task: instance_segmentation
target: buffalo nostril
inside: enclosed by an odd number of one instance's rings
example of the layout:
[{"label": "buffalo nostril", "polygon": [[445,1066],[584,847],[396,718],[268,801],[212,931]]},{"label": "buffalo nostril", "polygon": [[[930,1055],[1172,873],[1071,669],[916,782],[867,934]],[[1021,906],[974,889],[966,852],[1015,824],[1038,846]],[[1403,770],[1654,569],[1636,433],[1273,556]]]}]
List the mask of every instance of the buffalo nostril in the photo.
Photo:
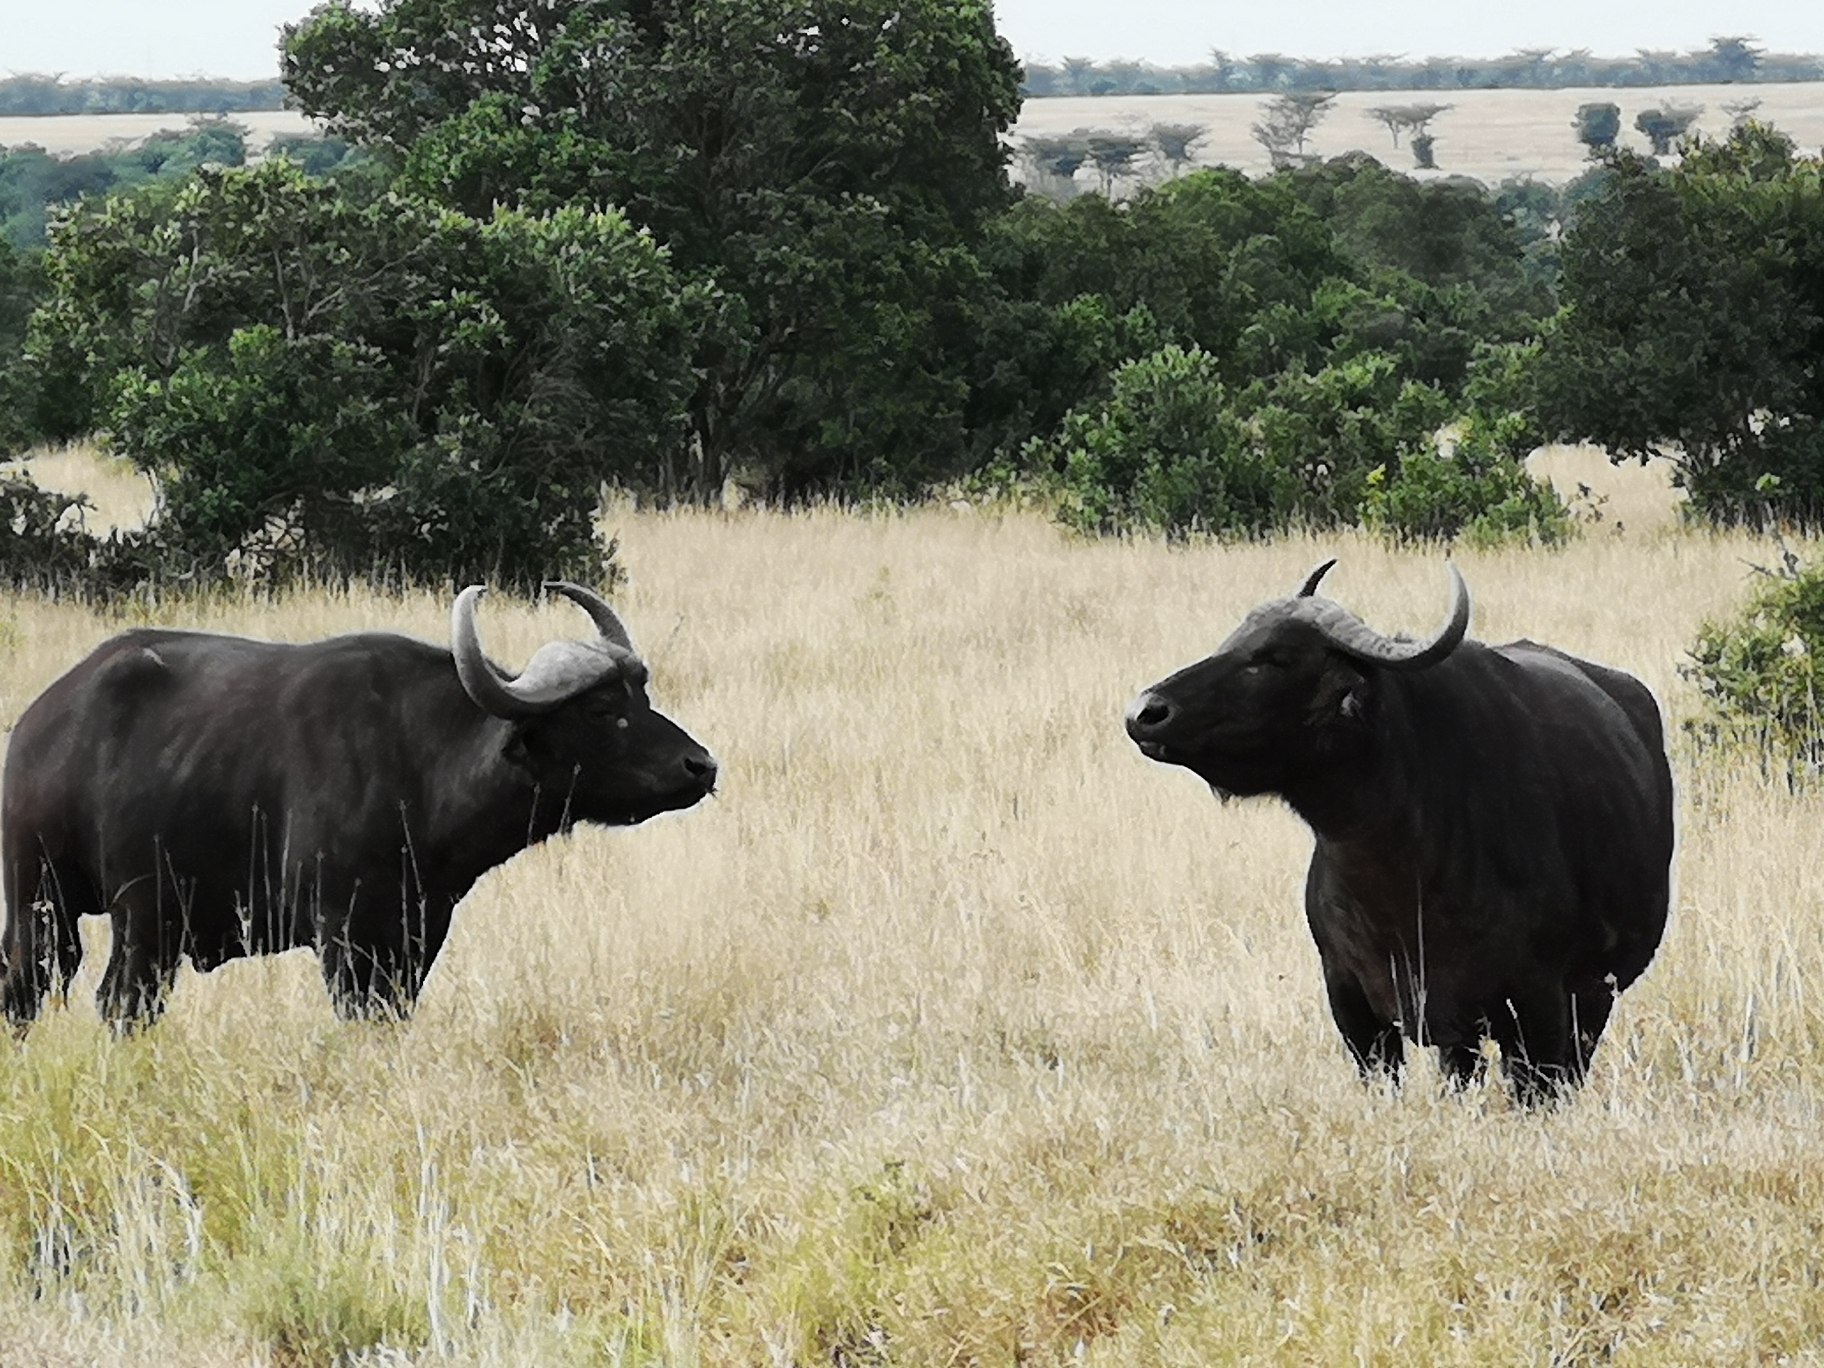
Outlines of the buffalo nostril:
[{"label": "buffalo nostril", "polygon": [[1155,694],[1142,694],[1129,710],[1126,721],[1130,734],[1152,731],[1164,724],[1172,715],[1172,708],[1169,702]]},{"label": "buffalo nostril", "polygon": [[706,754],[685,756],[683,764],[690,777],[709,788],[713,788],[718,774],[718,765],[714,758]]}]

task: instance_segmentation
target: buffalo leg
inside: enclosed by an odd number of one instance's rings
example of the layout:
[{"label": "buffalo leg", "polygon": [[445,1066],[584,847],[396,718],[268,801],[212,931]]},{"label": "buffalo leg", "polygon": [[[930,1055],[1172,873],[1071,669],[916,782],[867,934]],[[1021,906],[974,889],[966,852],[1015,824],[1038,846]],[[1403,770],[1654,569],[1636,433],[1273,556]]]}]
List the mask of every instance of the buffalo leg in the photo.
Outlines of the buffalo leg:
[{"label": "buffalo leg", "polygon": [[83,913],[99,911],[80,871],[44,858],[27,859],[16,865],[9,862],[4,877],[8,921],[0,942],[0,991],[7,1019],[21,1031],[38,1016],[47,993],[64,990],[80,968],[83,952],[78,920]]},{"label": "buffalo leg", "polygon": [[1503,1068],[1516,1100],[1527,1107],[1543,1104],[1582,1082],[1587,1060],[1572,1029],[1572,999],[1555,985],[1526,996],[1509,1000],[1491,1022],[1491,1033],[1501,1047]]},{"label": "buffalo leg", "polygon": [[1374,1010],[1361,986],[1352,978],[1326,971],[1326,989],[1333,1018],[1364,1079],[1385,1075],[1397,1083],[1403,1071],[1404,1043],[1398,1025],[1382,1017]]},{"label": "buffalo leg", "polygon": [[113,940],[109,960],[97,991],[97,1008],[118,1034],[125,1034],[154,1024],[164,1012],[177,968],[180,952],[177,933],[154,903],[132,896],[122,905],[117,905],[112,912]]},{"label": "buffalo leg", "polygon": [[1469,1087],[1485,1073],[1486,1059],[1478,1045],[1464,1044],[1439,1046],[1439,1060],[1442,1071],[1449,1086],[1459,1090]]},{"label": "buffalo leg", "polygon": [[345,1020],[408,1018],[449,929],[451,908],[443,899],[417,903],[401,921],[381,929],[359,924],[364,920],[351,915],[327,930],[319,947],[321,971],[338,1016]]},{"label": "buffalo leg", "polygon": [[1615,1002],[1615,989],[1605,984],[1592,991],[1573,992],[1571,996],[1575,1074],[1574,1082],[1582,1084]]}]

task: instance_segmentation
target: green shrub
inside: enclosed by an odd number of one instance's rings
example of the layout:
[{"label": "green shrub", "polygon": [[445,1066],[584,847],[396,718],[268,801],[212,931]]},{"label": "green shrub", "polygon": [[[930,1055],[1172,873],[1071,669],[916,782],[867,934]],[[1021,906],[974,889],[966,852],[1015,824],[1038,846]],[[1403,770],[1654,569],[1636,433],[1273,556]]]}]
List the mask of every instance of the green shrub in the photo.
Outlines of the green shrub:
[{"label": "green shrub", "polygon": [[1451,399],[1436,387],[1403,378],[1398,361],[1387,353],[1368,350],[1309,372],[1297,368],[1250,387],[1239,399],[1264,459],[1275,469],[1288,472],[1297,485],[1296,508],[1301,519],[1315,525],[1351,524],[1359,521],[1373,471],[1397,467],[1406,453],[1429,448],[1438,430],[1454,416]]},{"label": "green shrub", "polygon": [[1744,750],[1756,756],[1768,772],[1781,772],[1791,784],[1815,777],[1824,766],[1824,565],[1802,568],[1788,552],[1783,572],[1771,576],[1736,618],[1703,624],[1681,673],[1696,685],[1703,699],[1700,713],[1684,723],[1687,734],[1703,749]]},{"label": "green shrub", "polygon": [[691,388],[689,303],[660,248],[616,213],[567,208],[543,215],[502,210],[479,220],[398,194],[361,198],[277,158],[251,170],[204,173],[181,187],[83,204],[57,233],[48,264],[53,293],[35,317],[28,347],[43,382],[38,408],[57,437],[105,428],[115,449],[158,480],[162,502],[151,530],[172,574],[217,575],[233,564],[267,573],[533,584],[554,575],[600,579],[608,568],[592,524],[604,483],[657,484],[683,447],[684,405]]},{"label": "green shrub", "polygon": [[86,511],[92,506],[86,496],[43,490],[24,472],[0,472],[0,585],[106,598],[144,578],[151,555],[143,535],[117,533],[99,539],[85,529]]},{"label": "green shrub", "polygon": [[1180,535],[1192,532],[1256,535],[1284,524],[1297,504],[1298,487],[1290,471],[1274,467],[1258,449],[1233,411],[1215,359],[1200,349],[1172,345],[1119,367],[1107,402],[1072,410],[1056,437],[1028,447],[1028,460],[1059,481],[1059,519],[1081,531],[1158,530]]},{"label": "green shrub", "polygon": [[1362,518],[1367,527],[1398,543],[1450,541],[1460,537],[1479,546],[1515,541],[1554,545],[1571,536],[1574,526],[1568,509],[1549,483],[1533,478],[1519,461],[1504,451],[1489,423],[1473,416],[1462,423],[1453,453],[1447,454],[1435,448],[1407,453],[1395,468],[1382,467],[1371,473]]}]

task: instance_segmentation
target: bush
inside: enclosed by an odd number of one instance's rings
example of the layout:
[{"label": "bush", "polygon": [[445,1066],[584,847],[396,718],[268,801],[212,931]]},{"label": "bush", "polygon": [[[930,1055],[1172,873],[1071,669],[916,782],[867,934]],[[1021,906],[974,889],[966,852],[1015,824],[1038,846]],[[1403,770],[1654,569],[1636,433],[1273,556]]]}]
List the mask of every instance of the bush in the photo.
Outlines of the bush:
[{"label": "bush", "polygon": [[101,426],[116,449],[156,479],[162,499],[153,530],[170,573],[222,574],[231,561],[269,573],[533,584],[548,576],[601,577],[607,565],[592,524],[604,482],[660,486],[679,457],[690,372],[688,305],[659,247],[615,213],[566,208],[544,216],[501,210],[482,220],[391,193],[363,202],[282,158],[252,169],[201,175],[181,188],[82,205],[57,234],[49,262],[53,296],[35,319],[30,347],[45,383],[40,407],[67,436]]},{"label": "bush", "polygon": [[1454,416],[1450,398],[1432,386],[1401,379],[1399,363],[1387,353],[1372,351],[1342,359],[1311,373],[1294,370],[1255,385],[1241,398],[1262,451],[1275,468],[1290,471],[1299,486],[1298,509],[1303,521],[1318,525],[1358,522],[1374,469],[1396,469],[1406,453],[1428,449],[1440,428]]},{"label": "bush", "polygon": [[1497,435],[1486,421],[1471,416],[1461,424],[1453,452],[1447,454],[1437,449],[1407,453],[1393,473],[1383,466],[1372,473],[1362,513],[1365,526],[1399,543],[1463,539],[1484,546],[1516,541],[1552,545],[1569,538],[1574,528],[1569,511],[1549,483],[1532,478],[1520,461],[1503,451]]},{"label": "bush", "polygon": [[115,533],[102,540],[86,532],[85,515],[91,505],[86,497],[43,490],[25,473],[0,472],[0,585],[15,589],[34,589],[104,598],[146,577],[148,548],[140,535]]},{"label": "bush", "polygon": [[1757,757],[1766,772],[1780,772],[1791,785],[1816,777],[1824,766],[1824,566],[1801,567],[1788,552],[1783,573],[1772,574],[1739,615],[1727,621],[1704,623],[1681,674],[1696,685],[1703,699],[1701,713],[1685,722],[1686,733],[1703,749],[1744,750]]},{"label": "bush", "polygon": [[1259,453],[1233,411],[1215,359],[1200,349],[1171,345],[1122,366],[1114,376],[1112,396],[1104,403],[1071,411],[1056,438],[1031,444],[1028,459],[1057,478],[1061,492],[1059,519],[1081,531],[1158,530],[1180,535],[1192,532],[1256,535],[1284,524],[1296,505],[1298,488],[1289,471],[1275,468]]}]

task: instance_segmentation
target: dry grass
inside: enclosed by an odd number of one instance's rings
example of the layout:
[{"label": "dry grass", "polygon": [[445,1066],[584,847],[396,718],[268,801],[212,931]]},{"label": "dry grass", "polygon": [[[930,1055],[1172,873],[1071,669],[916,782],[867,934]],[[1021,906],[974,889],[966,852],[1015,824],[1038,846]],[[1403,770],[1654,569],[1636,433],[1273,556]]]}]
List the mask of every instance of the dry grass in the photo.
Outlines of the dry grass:
[{"label": "dry grass", "polygon": [[[1810,148],[1824,141],[1824,82],[1624,89],[1508,90],[1432,92],[1342,92],[1332,113],[1317,127],[1309,149],[1325,157],[1363,149],[1391,166],[1410,170],[1413,157],[1404,142],[1395,149],[1385,128],[1366,115],[1371,107],[1420,101],[1452,104],[1433,126],[1440,172],[1417,175],[1469,175],[1491,183],[1527,175],[1554,182],[1569,180],[1587,168],[1584,150],[1572,131],[1573,112],[1585,101],[1613,102],[1623,107],[1623,144],[1646,152],[1647,141],[1632,128],[1637,113],[1659,105],[1703,105],[1706,111],[1697,126],[1712,136],[1728,129],[1723,104],[1747,98],[1763,101],[1758,114]],[[1075,97],[1026,100],[1012,138],[1067,133],[1078,128],[1144,131],[1156,122],[1204,124],[1210,136],[1198,149],[1198,163],[1230,165],[1258,173],[1268,170],[1267,156],[1249,132],[1268,96],[1252,94]],[[184,127],[182,115],[0,117],[0,146],[35,143],[61,154],[91,151],[112,141],[140,139],[160,129]],[[251,127],[250,146],[258,150],[275,135],[308,132],[312,123],[297,111],[265,111],[232,116]]]},{"label": "dry grass", "polygon": [[16,460],[3,463],[1,470],[21,470],[42,488],[67,494],[80,493],[87,495],[92,506],[83,517],[89,531],[101,534],[117,528],[142,527],[153,510],[155,496],[151,482],[126,459],[103,455],[90,443],[80,443],[62,447],[36,448]]},{"label": "dry grass", "polygon": [[[1396,149],[1385,127],[1367,116],[1372,107],[1424,101],[1453,105],[1432,126],[1439,170],[1416,175],[1469,175],[1492,185],[1520,175],[1559,183],[1579,175],[1589,164],[1572,128],[1576,107],[1587,102],[1612,102],[1622,107],[1623,144],[1645,153],[1649,144],[1633,127],[1636,114],[1659,105],[1705,106],[1696,127],[1713,136],[1728,130],[1730,119],[1721,106],[1742,99],[1761,99],[1756,116],[1790,134],[1802,148],[1824,143],[1824,82],[1741,86],[1723,85],[1628,89],[1500,90],[1432,92],[1343,92],[1311,138],[1308,150],[1325,158],[1363,149],[1390,166],[1410,171],[1414,160],[1404,140]],[[1081,128],[1144,131],[1157,122],[1199,124],[1209,129],[1208,140],[1197,148],[1199,164],[1223,164],[1262,174],[1269,168],[1265,151],[1249,132],[1269,96],[1250,94],[1076,97],[1027,100],[1014,132],[1017,137],[1060,134]]]},{"label": "dry grass", "polygon": [[[1327,1019],[1298,899],[1309,841],[1298,821],[1268,802],[1219,808],[1190,776],[1142,761],[1118,726],[1133,690],[1211,648],[1246,608],[1340,553],[1333,592],[1383,628],[1428,628],[1445,605],[1440,560],[1348,537],[1229,548],[1078,542],[1029,519],[932,511],[903,516],[622,515],[627,616],[655,665],[657,700],[722,754],[727,782],[718,801],[630,832],[589,832],[519,857],[467,900],[415,1021],[397,1029],[335,1023],[307,952],[181,977],[170,1017],[141,1039],[109,1040],[90,1005],[100,933],[72,1004],[0,1054],[0,1363],[324,1363],[366,1345],[369,1361],[488,1364],[1487,1364],[1824,1362],[1824,1151],[1817,1144],[1824,1079],[1824,864],[1820,803],[1680,761],[1684,805],[1678,910],[1659,962],[1621,1004],[1586,1092],[1562,1109],[1520,1114],[1495,1090],[1447,1098],[1426,1066],[1398,1096],[1361,1088]],[[1643,511],[1555,553],[1464,554],[1483,637],[1536,636],[1637,671],[1677,713],[1691,702],[1675,669],[1699,619],[1738,600],[1755,544],[1655,527]],[[157,618],[288,638],[380,625],[442,638],[443,601],[316,594],[164,605]],[[0,713],[7,717],[120,621],[32,598],[0,600]],[[491,601],[483,630],[507,659],[578,623],[574,612]]]},{"label": "dry grass", "polygon": [[[84,154],[114,143],[135,142],[159,131],[186,129],[189,117],[181,113],[155,114],[51,115],[0,117],[0,148],[32,144],[58,155]],[[290,110],[246,111],[229,115],[229,120],[249,128],[247,140],[250,150],[262,149],[275,136],[309,133],[316,125],[301,112]]]}]

